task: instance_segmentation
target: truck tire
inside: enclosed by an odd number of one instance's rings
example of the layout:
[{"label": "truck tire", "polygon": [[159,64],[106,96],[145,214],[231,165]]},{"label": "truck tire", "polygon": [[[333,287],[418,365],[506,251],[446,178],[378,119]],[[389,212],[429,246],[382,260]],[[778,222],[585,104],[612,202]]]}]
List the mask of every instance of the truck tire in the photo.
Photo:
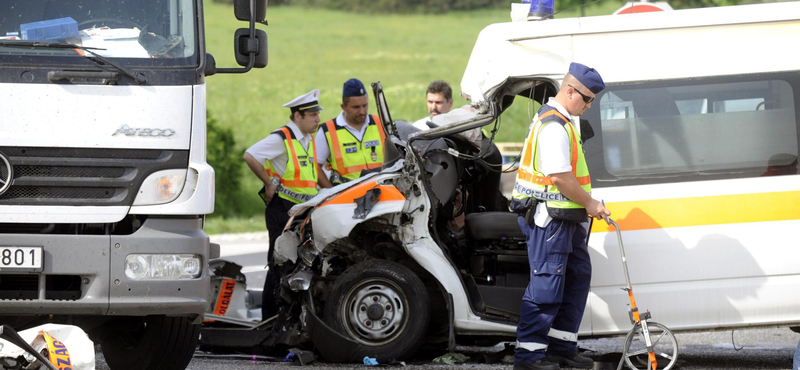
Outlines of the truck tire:
[{"label": "truck tire", "polygon": [[191,319],[182,317],[148,316],[132,325],[126,325],[124,330],[118,331],[100,343],[104,357],[111,370],[184,370],[189,363],[194,353],[199,337],[201,325],[192,323]]},{"label": "truck tire", "polygon": [[[324,318],[327,325],[359,344],[359,353],[366,353],[383,363],[393,359],[401,360],[412,356],[423,343],[430,319],[430,306],[428,293],[422,281],[408,268],[398,263],[382,260],[368,260],[352,266],[336,279],[324,309]],[[363,358],[353,358],[349,361],[361,362]]]}]

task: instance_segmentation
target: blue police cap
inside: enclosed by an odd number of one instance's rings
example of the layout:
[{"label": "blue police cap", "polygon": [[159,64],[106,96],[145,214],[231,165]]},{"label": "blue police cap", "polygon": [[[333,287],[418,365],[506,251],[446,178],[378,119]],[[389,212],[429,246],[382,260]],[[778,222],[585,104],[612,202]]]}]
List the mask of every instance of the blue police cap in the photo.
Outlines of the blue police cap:
[{"label": "blue police cap", "polygon": [[343,92],[342,96],[345,97],[361,96],[366,95],[366,90],[362,82],[358,79],[352,78],[345,82],[343,86]]},{"label": "blue police cap", "polygon": [[605,87],[605,85],[600,75],[597,71],[582,64],[574,62],[570,64],[569,73],[573,76],[592,92],[596,94],[600,93]]}]

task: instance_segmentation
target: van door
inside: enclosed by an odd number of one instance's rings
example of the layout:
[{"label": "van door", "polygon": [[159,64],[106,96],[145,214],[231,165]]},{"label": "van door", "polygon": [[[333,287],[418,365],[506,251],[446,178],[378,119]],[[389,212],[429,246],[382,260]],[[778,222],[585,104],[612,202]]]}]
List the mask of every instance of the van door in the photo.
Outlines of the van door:
[{"label": "van door", "polygon": [[[622,229],[632,284],[641,309],[652,309],[654,319],[675,330],[800,322],[800,295],[794,294],[800,287],[800,255],[796,231],[800,225],[800,177],[798,173],[800,74],[794,71],[719,77],[613,84],[596,97],[596,104],[583,115],[593,126],[596,137],[584,146],[592,180],[594,198],[604,200]],[[594,334],[620,333],[630,329],[626,293],[618,288],[625,286],[616,235],[604,222],[594,222],[589,243],[594,270],[590,299]]]}]

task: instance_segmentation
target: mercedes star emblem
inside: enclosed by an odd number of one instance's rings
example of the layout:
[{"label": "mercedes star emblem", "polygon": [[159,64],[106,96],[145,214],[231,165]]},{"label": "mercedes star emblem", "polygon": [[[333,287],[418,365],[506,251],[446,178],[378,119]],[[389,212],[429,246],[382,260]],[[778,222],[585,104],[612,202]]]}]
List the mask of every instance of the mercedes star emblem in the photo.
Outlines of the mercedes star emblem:
[{"label": "mercedes star emblem", "polygon": [[6,155],[0,152],[0,195],[4,194],[8,190],[12,183],[13,175],[13,168],[9,160]]}]

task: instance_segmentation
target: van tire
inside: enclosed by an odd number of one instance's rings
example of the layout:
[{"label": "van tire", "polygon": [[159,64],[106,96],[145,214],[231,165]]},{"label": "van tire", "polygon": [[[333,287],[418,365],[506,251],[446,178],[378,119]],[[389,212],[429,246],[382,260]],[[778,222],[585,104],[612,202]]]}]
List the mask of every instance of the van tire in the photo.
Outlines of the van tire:
[{"label": "van tire", "polygon": [[186,368],[194,353],[199,337],[201,324],[192,324],[192,319],[181,317],[149,316],[148,317],[124,322],[121,329],[106,337],[104,341],[100,343],[104,357],[111,370],[182,370]]},{"label": "van tire", "polygon": [[[368,260],[352,266],[336,279],[324,309],[324,320],[331,328],[358,343],[357,353],[365,353],[383,363],[392,360],[402,360],[411,357],[423,343],[430,320],[430,303],[427,289],[418,276],[408,268],[398,263],[382,260]],[[351,362],[362,362],[361,358],[350,358]]]}]

